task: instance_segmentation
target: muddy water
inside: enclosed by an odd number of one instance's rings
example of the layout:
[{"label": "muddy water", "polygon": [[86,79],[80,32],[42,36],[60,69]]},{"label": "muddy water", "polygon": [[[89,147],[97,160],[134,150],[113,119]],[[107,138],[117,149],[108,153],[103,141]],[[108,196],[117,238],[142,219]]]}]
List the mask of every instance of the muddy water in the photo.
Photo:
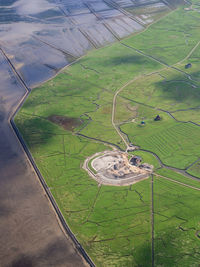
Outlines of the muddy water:
[{"label": "muddy water", "polygon": [[75,1],[67,0],[56,0],[52,1],[42,0],[35,0],[31,1],[23,0],[0,0],[0,45],[12,61],[20,74],[30,87],[52,76],[57,71],[72,61],[73,57],[79,57],[84,54],[87,50],[97,47],[103,46],[114,41],[118,38],[122,38],[132,33],[143,29],[143,26],[133,19],[129,17],[120,10],[122,4],[117,2],[117,8],[113,5],[113,1],[109,0],[86,1],[80,0]]},{"label": "muddy water", "polygon": [[[7,54],[25,81],[31,87],[55,74],[58,70],[68,64],[75,58],[79,57],[89,50],[95,47],[100,47],[115,41],[120,38],[124,38],[132,33],[137,32],[143,29],[145,25],[152,21],[150,13],[145,15],[146,11],[150,10],[159,11],[164,9],[169,10],[169,6],[162,1],[156,0],[149,1],[139,0],[105,0],[107,1],[99,0],[78,0],[74,1],[70,0],[0,0],[0,45]],[[140,7],[140,15],[136,12],[128,13],[126,12],[136,10]],[[141,13],[141,6],[144,13]]]},{"label": "muddy water", "polygon": [[[74,1],[70,0],[0,0],[0,45],[10,58],[20,74],[29,86],[31,87],[55,74],[61,68],[68,64],[75,58],[79,57],[89,50],[95,47],[100,47],[136,32],[141,31],[145,25],[153,21],[153,19],[148,11],[151,10],[157,12],[165,10],[169,11],[170,0],[166,5],[163,1],[155,0],[148,1],[140,0],[104,0],[86,0],[78,0]],[[141,11],[137,14],[138,7]]]},{"label": "muddy water", "polygon": [[[127,14],[125,10],[131,10],[140,3],[144,5],[149,1],[123,0],[90,0],[86,1],[81,0],[0,0],[0,47],[4,50],[4,55],[0,50],[0,237],[0,266],[85,266],[84,262],[68,238],[63,234],[53,210],[22,148],[9,123],[9,119],[25,94],[26,90],[13,70],[13,66],[28,87],[32,87],[56,74],[58,70],[82,55],[88,50],[108,44],[144,28],[145,17]],[[5,55],[7,56],[12,65],[7,61]],[[153,3],[162,1],[150,1]]]}]

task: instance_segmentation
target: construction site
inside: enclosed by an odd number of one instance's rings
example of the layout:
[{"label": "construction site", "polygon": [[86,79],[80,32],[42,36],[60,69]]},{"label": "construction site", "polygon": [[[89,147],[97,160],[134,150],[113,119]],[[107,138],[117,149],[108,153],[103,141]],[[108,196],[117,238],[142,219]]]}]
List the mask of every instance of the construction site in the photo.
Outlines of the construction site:
[{"label": "construction site", "polygon": [[[95,179],[98,183],[106,185],[115,185],[120,186],[132,184],[148,178],[153,171],[153,166],[147,163],[142,163],[142,158],[132,155],[131,157],[128,153],[119,151],[106,151],[104,152],[98,153],[87,159],[84,164],[83,168],[87,170],[91,177]],[[87,164],[90,162],[91,169]]]}]

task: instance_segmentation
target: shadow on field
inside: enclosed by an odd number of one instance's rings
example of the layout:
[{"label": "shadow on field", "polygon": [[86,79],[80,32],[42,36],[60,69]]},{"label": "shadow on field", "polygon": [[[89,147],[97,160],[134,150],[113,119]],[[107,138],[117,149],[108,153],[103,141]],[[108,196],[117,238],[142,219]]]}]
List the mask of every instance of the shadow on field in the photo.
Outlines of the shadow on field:
[{"label": "shadow on field", "polygon": [[108,59],[110,60],[106,60],[100,64],[104,65],[103,66],[107,65],[107,66],[111,65],[109,66],[115,66],[116,68],[116,65],[129,64],[140,65],[145,64],[146,60],[146,58],[140,55],[135,55],[129,54],[131,55],[120,56],[112,58]]},{"label": "shadow on field", "polygon": [[[48,143],[52,137],[58,133],[58,129],[56,128],[59,127],[52,124],[54,123],[49,122],[47,119],[43,118],[27,116],[20,115],[23,116],[23,120],[16,120],[16,125],[20,132],[24,140],[26,140],[29,149],[33,149],[37,146],[39,146],[42,144],[44,145]],[[29,136],[31,133],[31,139],[30,136]]]},{"label": "shadow on field", "polygon": [[[200,91],[198,87],[196,82],[188,79],[184,75],[180,74],[180,75],[173,76],[173,79],[168,79],[163,78],[163,80],[156,83],[155,84],[156,89],[157,87],[157,91],[159,90],[161,91],[160,96],[161,97],[166,100],[167,99],[169,99],[179,103],[182,102],[186,103],[189,105],[197,105],[200,99]],[[200,73],[195,72],[190,74],[191,76],[196,75],[200,75]]]},{"label": "shadow on field", "polygon": [[[119,69],[119,71],[123,71],[123,66],[130,67],[131,64],[133,67],[138,65],[138,66],[142,65],[144,67],[147,63],[149,64],[149,59],[141,55],[137,54],[133,54],[133,53],[128,51],[128,47],[126,51],[125,49],[126,54],[124,55],[120,55],[120,51],[117,53],[116,51],[114,55],[106,56],[103,55],[101,58],[98,58],[98,63],[97,60],[92,62],[92,65],[88,59],[86,58],[82,58],[80,62],[83,66],[84,65],[86,69],[95,70],[96,74],[101,73],[107,73],[108,69],[110,74],[111,72],[110,67],[120,68]],[[151,63],[150,61],[151,66],[155,65],[155,67],[158,63],[153,61]]]},{"label": "shadow on field", "polygon": [[[193,235],[195,240],[195,231],[191,229],[186,229],[182,230],[177,226],[170,229],[164,230],[164,229],[155,235],[154,246],[154,252],[152,258],[151,252],[151,248],[150,244],[145,244],[139,248],[135,250],[133,255],[135,261],[137,265],[133,265],[139,267],[162,266],[167,266],[165,267],[171,266],[175,267],[176,266],[198,266],[199,260],[199,252],[200,252],[198,240],[196,237],[196,242],[194,242],[193,238],[188,239],[188,235],[189,231],[193,231]],[[132,263],[127,266],[133,266]]]},{"label": "shadow on field", "polygon": [[[167,231],[162,231],[162,234],[157,236],[155,240],[155,248],[154,252],[155,256],[155,266],[198,266],[199,262],[199,252],[200,252],[198,239],[195,236],[195,232],[193,228],[185,229],[178,226]],[[188,236],[189,233],[191,235],[189,240]]]}]

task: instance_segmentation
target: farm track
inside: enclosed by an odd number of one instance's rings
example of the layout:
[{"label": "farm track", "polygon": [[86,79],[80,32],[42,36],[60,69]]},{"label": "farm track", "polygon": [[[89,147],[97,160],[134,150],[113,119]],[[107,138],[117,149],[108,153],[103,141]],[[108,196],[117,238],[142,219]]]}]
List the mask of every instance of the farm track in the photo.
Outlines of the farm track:
[{"label": "farm track", "polygon": [[[154,175],[157,176],[161,177],[172,182],[191,189],[200,191],[200,189],[196,187],[192,186],[189,185],[164,176],[154,173],[153,175],[152,173],[151,185],[152,195],[151,208],[151,212],[152,234],[152,267],[154,267],[155,263],[154,262],[154,190],[153,186],[154,182]],[[123,135],[124,134],[125,134],[129,142],[129,136],[124,133],[121,130],[115,123],[116,103],[117,97],[123,90],[125,88],[131,84],[138,79],[143,78],[141,77],[136,77],[128,82],[116,91],[113,98],[112,113],[111,121],[114,128],[127,148],[129,147],[129,146]],[[183,175],[188,178],[198,181],[200,181],[200,179],[187,173],[186,169],[190,168],[188,167],[184,170],[165,165],[158,156],[158,155],[150,151],[142,149],[138,149],[142,151],[148,152],[155,156],[159,162],[161,166],[161,167],[172,170]],[[141,51],[136,51],[138,52],[152,60],[156,61],[166,67],[164,69],[170,68],[174,69],[179,72],[183,73],[185,75],[191,80],[191,76],[173,66],[169,66],[169,65],[163,62],[162,62],[151,56],[141,53]],[[186,57],[186,58],[175,64],[178,64],[182,62],[191,56],[191,55],[199,45],[200,41],[199,41]],[[168,113],[172,118],[178,122],[187,123],[192,123],[196,125],[196,123],[190,122],[185,122],[179,121],[168,111],[160,109],[157,109],[158,110]],[[156,72],[152,72],[148,74],[145,75],[151,75]],[[88,163],[85,169],[89,170]],[[147,106],[155,109],[154,107],[147,105],[145,106]],[[195,160],[195,162],[191,164],[191,166],[197,162]],[[95,176],[92,172],[90,175]],[[191,108],[187,110],[191,110],[195,108]],[[139,104],[146,105],[142,103],[141,103]],[[161,70],[157,71],[158,72]]]},{"label": "farm track", "polygon": [[[158,155],[151,151],[145,149],[141,149],[140,147],[139,151],[142,151],[147,152],[155,156],[159,162],[159,163],[161,166],[161,167],[174,171],[183,175],[191,179],[198,181],[200,181],[200,178],[197,177],[190,174],[186,171],[187,169],[188,168],[184,169],[180,169],[173,167],[167,165],[162,162]],[[194,164],[197,162],[195,161],[196,162],[192,164]]]},{"label": "farm track", "polygon": [[129,146],[122,134],[120,132],[117,126],[116,126],[114,121],[116,108],[116,99],[119,93],[126,87],[132,83],[136,80],[140,78],[138,77],[136,78],[135,78],[131,80],[124,85],[118,90],[116,92],[114,95],[113,99],[112,116],[112,120],[111,118],[112,124],[113,126],[116,131],[124,143],[127,149]]},{"label": "farm track", "polygon": [[[187,76],[190,80],[192,80],[190,75],[189,75],[183,71],[175,67],[175,65],[179,64],[191,56],[194,51],[196,50],[200,43],[200,40],[191,50],[186,57],[172,66],[171,66],[166,63],[155,58],[150,55],[148,55],[141,51],[125,44],[121,42],[120,43],[125,46],[152,60],[157,62],[164,66],[165,66],[165,68],[157,71],[158,72],[153,72],[146,74],[147,77],[148,76],[166,69],[170,68],[182,73]],[[117,97],[123,90],[125,88],[131,84],[138,79],[141,79],[142,77],[136,77],[128,82],[116,91],[113,98],[112,119],[112,124],[114,128],[128,149],[129,146],[127,142],[123,136],[123,134],[125,134],[129,142],[129,138],[128,135],[122,132],[120,128],[121,127],[116,126],[114,119],[115,118],[116,106],[116,101]],[[155,156],[159,162],[161,166],[167,169],[172,170],[185,176],[193,180],[200,181],[200,178],[194,176],[188,173],[187,170],[190,166],[194,165],[199,159],[191,164],[187,167],[184,169],[180,169],[173,167],[167,165],[162,162],[158,155],[151,151],[143,149],[138,149],[141,151],[148,152]],[[185,122],[177,120],[170,112],[162,109],[156,109],[169,114],[172,118],[178,122],[183,123],[191,123],[197,126],[200,126],[200,125],[191,121]],[[153,107],[143,103],[138,103],[154,109],[156,108]],[[153,254],[152,256],[152,266],[154,265]],[[167,179],[171,181],[175,181],[175,180],[165,177]],[[178,181],[178,184],[187,186],[186,184],[180,183]],[[188,187],[195,189],[197,188],[188,185]],[[192,110],[195,108],[190,108],[187,110]],[[130,100],[136,102],[138,101]],[[145,75],[141,75],[144,77]],[[119,125],[123,125],[123,122],[122,124]],[[175,112],[177,111],[172,111]]]},{"label": "farm track", "polygon": [[[138,53],[160,64],[164,66],[165,66],[165,68],[160,70],[148,73],[149,74],[142,75],[142,77],[137,77],[132,80],[131,80],[124,85],[120,88],[117,91],[114,96],[113,100],[112,119],[112,124],[115,129],[120,136],[126,146],[127,144],[127,143],[119,132],[114,122],[115,110],[116,103],[116,99],[118,95],[122,90],[135,81],[145,76],[149,76],[153,74],[157,73],[164,70],[168,68],[171,68],[177,71],[182,73],[187,76],[190,80],[192,80],[191,76],[185,72],[175,67],[178,63],[179,64],[186,59],[191,56],[194,51],[196,50],[200,43],[200,40],[191,50],[185,58],[171,66],[172,65],[167,64],[167,63],[156,58],[151,55],[149,55],[140,50],[128,45],[123,43],[124,42],[120,42],[120,44],[128,48],[133,50]],[[152,108],[154,107],[141,103],[139,103]],[[162,111],[169,113],[168,111]],[[162,110],[161,108],[160,110]]]},{"label": "farm track", "polygon": [[170,65],[167,63],[151,55],[149,55],[142,51],[129,45],[125,44],[122,42],[120,42],[122,45],[128,48],[133,50],[138,53],[156,62],[166,67],[166,68],[170,68],[176,70],[176,71],[181,73],[185,75],[188,79],[195,82],[196,80],[191,77],[191,75],[190,75],[184,71],[176,67],[176,65],[180,64],[185,60],[191,56],[193,52],[197,49],[200,43],[200,41],[198,41],[198,43],[193,47],[185,58],[179,61],[172,65]]},{"label": "farm track", "polygon": [[[191,179],[198,181],[200,181],[200,178],[199,178],[188,173],[187,170],[197,162],[199,161],[199,159],[192,163],[184,169],[180,169],[178,168],[172,167],[163,163],[160,158],[157,154],[149,150],[145,149],[143,149],[139,147],[138,151],[142,151],[147,152],[151,154],[156,157],[156,158],[159,162],[160,166],[167,169],[172,170],[185,176]],[[120,130],[118,131],[121,131],[121,135],[123,134],[127,136],[127,140],[129,138],[127,134],[125,133],[119,128]],[[125,123],[120,124],[122,125]]]},{"label": "farm track", "polygon": [[[140,105],[150,108],[154,110],[161,111],[165,113],[166,113],[177,122],[184,123],[188,123],[193,124],[199,127],[200,125],[200,124],[196,123],[192,121],[183,121],[176,119],[177,118],[173,115],[171,114],[182,111],[199,110],[200,108],[200,107],[184,109],[179,109],[171,111],[169,111],[149,105],[148,104],[137,101],[123,96],[120,96],[123,98],[131,102],[133,102]],[[126,122],[124,122],[119,124],[120,125],[124,125],[122,124]]]},{"label": "farm track", "polygon": [[176,183],[185,187],[187,187],[195,190],[200,191],[200,188],[195,187],[184,183],[178,181],[167,177],[165,176],[154,173],[155,176],[160,177],[164,179],[168,180],[174,183]]},{"label": "farm track", "polygon": [[79,136],[80,136],[91,140],[105,144],[107,146],[111,146],[112,148],[116,148],[120,150],[122,150],[121,147],[113,143],[102,140],[97,138],[91,137],[85,135],[80,133],[77,133],[74,135]]},{"label": "farm track", "polygon": [[[122,140],[128,149],[129,146],[127,142],[123,136],[123,134],[126,135],[127,139],[130,138],[126,134],[122,132],[120,128],[117,127],[114,121],[114,120],[116,108],[116,100],[119,93],[126,87],[132,83],[136,80],[141,78],[142,77],[137,77],[128,82],[124,85],[118,90],[116,92],[113,98],[112,118],[112,124],[115,129]],[[139,148],[139,151],[142,151],[150,153],[156,157],[161,167],[172,170],[185,176],[188,178],[198,181],[200,181],[200,178],[194,176],[187,173],[187,169],[190,167],[188,167],[184,169],[180,169],[173,167],[167,165],[163,163],[158,155],[151,151]],[[104,143],[105,145],[109,144],[118,148],[120,148],[114,144],[109,143],[102,140],[101,140],[83,135],[79,133],[80,134],[76,134],[86,138]],[[160,109],[156,109],[167,113],[173,117],[175,119],[170,113],[170,112]],[[143,105],[147,106],[154,109],[154,107],[135,101],[136,102]],[[148,76],[156,72],[152,72],[148,74],[147,74]],[[190,164],[191,166],[195,164],[197,162],[195,161],[194,163]],[[185,123],[191,123],[189,122],[182,122]]]}]

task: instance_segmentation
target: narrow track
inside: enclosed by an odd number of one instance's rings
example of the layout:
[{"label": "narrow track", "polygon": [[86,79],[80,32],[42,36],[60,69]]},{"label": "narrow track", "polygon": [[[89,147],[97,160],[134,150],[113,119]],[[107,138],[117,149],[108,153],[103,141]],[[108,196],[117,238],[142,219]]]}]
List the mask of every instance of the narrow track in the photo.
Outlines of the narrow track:
[{"label": "narrow track", "polygon": [[200,191],[200,188],[189,185],[178,181],[164,176],[154,173],[155,176],[160,177],[162,178],[170,181],[178,184],[184,186],[195,190]]},{"label": "narrow track", "polygon": [[120,137],[124,143],[127,149],[129,146],[127,142],[116,125],[114,121],[116,109],[116,100],[119,93],[126,87],[132,83],[136,80],[140,78],[141,77],[137,77],[133,79],[128,82],[124,85],[118,90],[116,92],[114,95],[113,99],[112,112],[112,119],[111,117],[112,124],[117,133]]}]

